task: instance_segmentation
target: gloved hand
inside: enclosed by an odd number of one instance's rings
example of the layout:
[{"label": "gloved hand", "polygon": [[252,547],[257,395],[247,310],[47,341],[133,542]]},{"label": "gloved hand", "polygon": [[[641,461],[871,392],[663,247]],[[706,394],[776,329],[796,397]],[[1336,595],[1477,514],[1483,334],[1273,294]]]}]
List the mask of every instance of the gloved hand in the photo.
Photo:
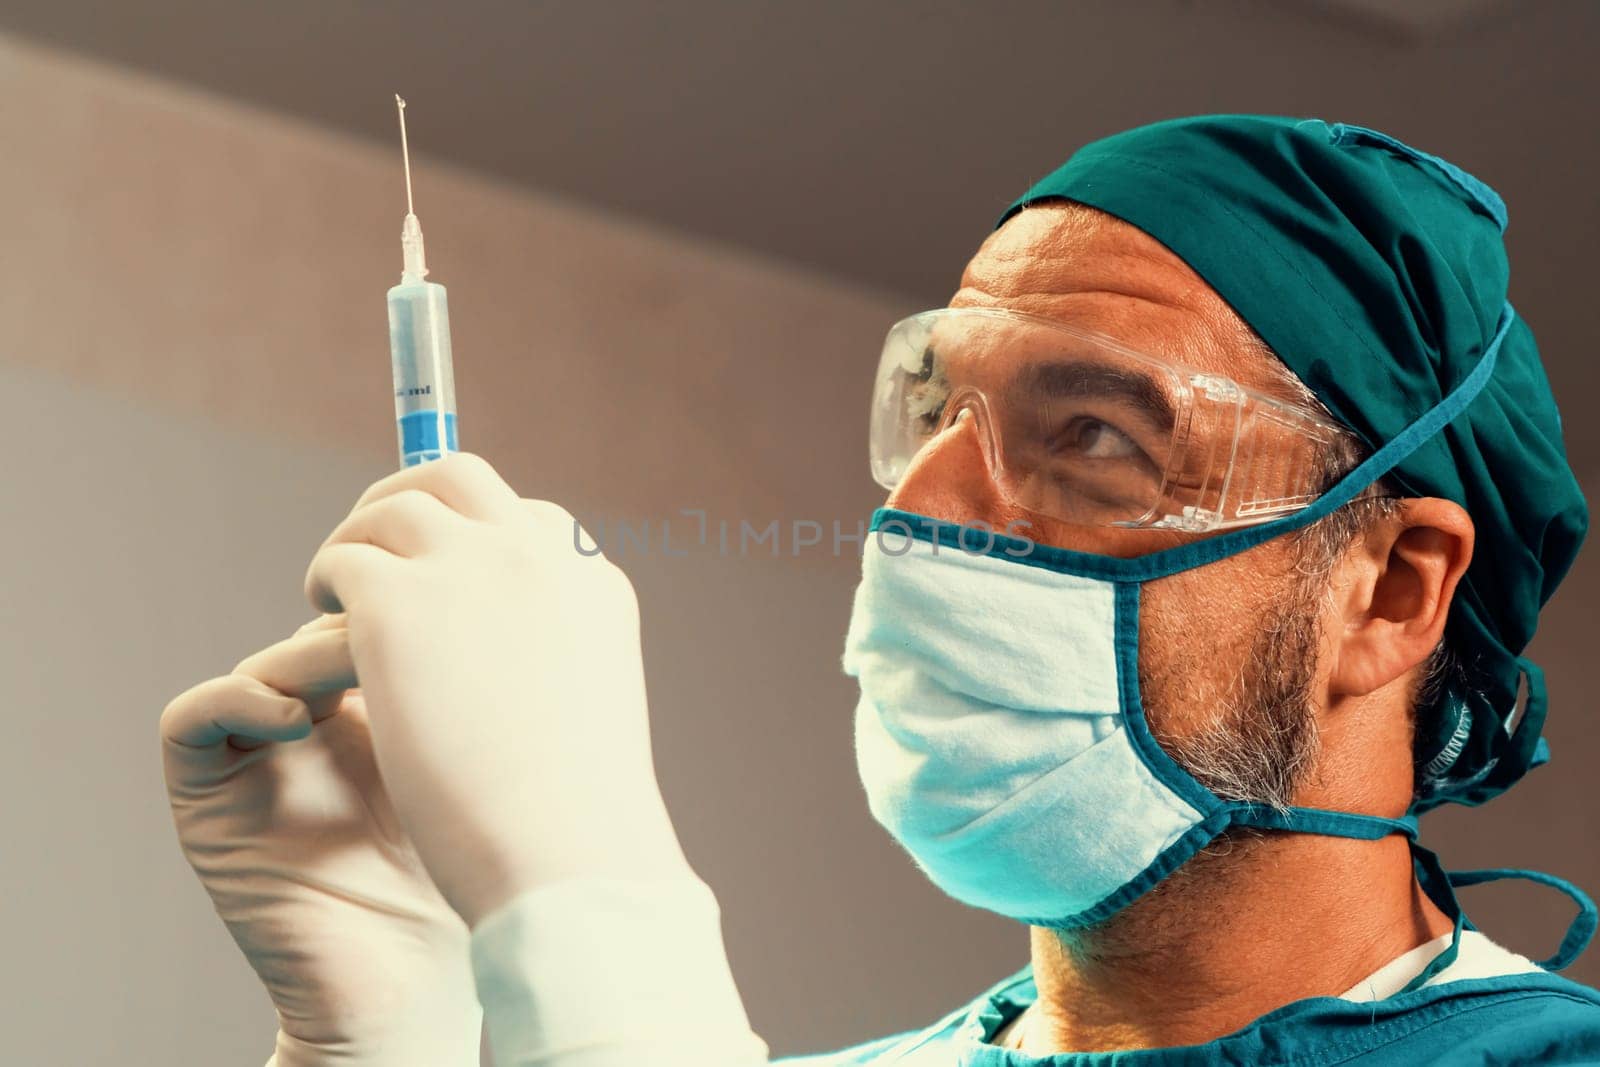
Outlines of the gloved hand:
[{"label": "gloved hand", "polygon": [[486,461],[468,452],[394,473],[371,486],[315,554],[306,576],[307,596],[320,611],[346,614],[351,655],[372,712],[372,743],[399,817],[445,899],[470,925],[522,891],[580,877],[667,878],[690,874],[660,795],[651,759],[636,599],[627,579],[556,504],[520,499]]},{"label": "gloved hand", "polygon": [[267,988],[279,1018],[276,1067],[477,1067],[482,1015],[474,993],[467,928],[439,895],[396,818],[372,754],[367,712],[351,661],[343,618],[327,615],[239,664],[231,674],[198,684],[171,701],[160,718],[165,774],[180,843],[234,939]]}]

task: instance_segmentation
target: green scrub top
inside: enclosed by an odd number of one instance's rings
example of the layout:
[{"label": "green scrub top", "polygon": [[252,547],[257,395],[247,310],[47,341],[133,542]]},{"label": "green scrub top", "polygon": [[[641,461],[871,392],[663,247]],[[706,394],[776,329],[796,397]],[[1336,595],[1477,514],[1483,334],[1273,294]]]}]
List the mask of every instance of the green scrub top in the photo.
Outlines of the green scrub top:
[{"label": "green scrub top", "polygon": [[1030,966],[1011,976],[926,1029],[889,1037],[838,1052],[773,1061],[782,1067],[1132,1067],[1186,1067],[1359,1064],[1410,1067],[1431,1064],[1600,1064],[1600,992],[1543,971],[1430,985],[1375,1002],[1354,1002],[1332,997],[1308,998],[1271,1012],[1242,1029],[1203,1045],[1164,1049],[1036,1056],[990,1045],[993,1035],[1030,1005],[1037,996]]}]

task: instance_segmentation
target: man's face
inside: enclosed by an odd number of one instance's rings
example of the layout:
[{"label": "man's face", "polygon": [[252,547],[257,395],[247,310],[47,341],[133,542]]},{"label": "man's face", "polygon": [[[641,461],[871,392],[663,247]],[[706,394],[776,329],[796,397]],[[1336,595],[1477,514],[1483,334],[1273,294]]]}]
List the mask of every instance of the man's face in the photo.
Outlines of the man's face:
[{"label": "man's face", "polygon": [[[1215,790],[1257,792],[1274,776],[1284,789],[1298,782],[1314,741],[1313,709],[1326,692],[1318,615],[1321,585],[1296,574],[1299,554],[1290,538],[1277,538],[1244,553],[1147,584],[1141,599],[1139,671],[1142,697],[1152,730],[1174,757]],[[1250,344],[1250,334],[1234,311],[1182,261],[1152,238],[1123,221],[1074,205],[1045,205],[1022,211],[989,237],[969,264],[950,306],[1003,308],[1053,318],[1112,336],[1130,347],[1228,377],[1258,391],[1293,401],[1274,356]],[[962,419],[924,447],[887,501],[889,506],[958,523],[985,522],[996,530],[1018,520],[1025,535],[1040,543],[1119,557],[1139,556],[1195,538],[1174,532],[1071,525],[1022,510],[1003,499],[990,477],[973,421]]]}]

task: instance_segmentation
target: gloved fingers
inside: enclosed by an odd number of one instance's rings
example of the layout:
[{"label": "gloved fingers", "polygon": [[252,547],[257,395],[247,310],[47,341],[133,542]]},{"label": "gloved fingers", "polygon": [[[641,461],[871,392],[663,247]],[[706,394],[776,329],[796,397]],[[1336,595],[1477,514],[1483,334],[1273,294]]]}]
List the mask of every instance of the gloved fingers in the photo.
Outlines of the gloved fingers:
[{"label": "gloved fingers", "polygon": [[[310,721],[317,722],[337,712],[343,693],[359,684],[349,646],[348,629],[320,619],[307,624],[295,634],[247,657],[234,668],[232,675],[247,677],[276,692],[305,702],[310,708]],[[343,615],[327,615],[325,620],[342,619]]]},{"label": "gloved fingers", "polygon": [[428,553],[465,523],[465,518],[431,494],[418,489],[403,489],[357,508],[338,524],[323,542],[324,546],[342,543],[366,543],[383,549],[399,557],[412,558]]},{"label": "gloved fingers", "polygon": [[311,733],[312,723],[308,706],[304,701],[275,690],[254,678],[240,675],[229,675],[207,680],[185,691],[167,705],[160,718],[160,732],[164,741],[188,749],[209,749],[233,738],[239,741],[234,747],[246,749],[270,742],[299,740]]},{"label": "gloved fingers", "polygon": [[[316,723],[344,710],[349,706],[352,699],[361,700],[361,689],[352,687],[341,694],[338,690],[331,690],[327,694],[308,697],[307,702],[310,709],[312,722]],[[331,614],[324,613],[296,629],[296,635],[332,631],[344,633],[347,642],[347,613],[340,612]]]},{"label": "gloved fingers", "polygon": [[366,590],[380,586],[399,562],[400,558],[378,546],[363,542],[344,542],[323,545],[314,556],[308,568],[304,582],[304,594],[315,609],[329,613],[345,613],[348,602],[359,601]]},{"label": "gloved fingers", "polygon": [[317,618],[304,624],[297,629],[296,634],[331,629],[342,629],[347,627],[347,613],[320,613]]},{"label": "gloved fingers", "polygon": [[[306,579],[306,595],[319,610],[335,612],[347,606],[335,584],[341,579],[360,581],[362,574],[370,573],[373,565],[362,560],[359,570],[352,571],[353,564],[337,562],[329,568],[324,557],[334,555],[330,550],[347,545],[367,546],[400,558],[416,558],[446,543],[470,522],[427,491],[406,488],[358,507],[336,526],[315,554]],[[353,553],[337,554],[339,560],[353,559]],[[328,581],[328,586],[316,584],[317,580]]]},{"label": "gloved fingers", "polygon": [[456,452],[437,460],[412,466],[387,476],[369,487],[358,499],[352,510],[352,515],[372,502],[405,490],[414,489],[433,495],[448,507],[465,517],[487,522],[496,521],[507,515],[516,505],[519,496],[481,456],[467,452]]}]

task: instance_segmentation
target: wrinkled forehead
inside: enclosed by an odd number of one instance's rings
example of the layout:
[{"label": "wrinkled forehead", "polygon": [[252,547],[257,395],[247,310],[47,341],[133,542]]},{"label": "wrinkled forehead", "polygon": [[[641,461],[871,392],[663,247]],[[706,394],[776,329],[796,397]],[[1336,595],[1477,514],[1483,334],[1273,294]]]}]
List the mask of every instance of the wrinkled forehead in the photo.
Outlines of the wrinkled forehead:
[{"label": "wrinkled forehead", "polygon": [[904,341],[891,347],[901,365],[896,369],[922,378],[947,392],[971,388],[1008,403],[1042,403],[1057,399],[1092,397],[1123,402],[1144,411],[1159,424],[1171,428],[1187,371],[1179,363],[1127,348],[1109,337],[1095,334],[1071,323],[993,307],[966,307],[926,313],[901,325]]},{"label": "wrinkled forehead", "polygon": [[994,307],[1026,312],[1108,335],[1127,347],[1231,378],[1246,386],[1283,399],[1296,398],[1284,381],[1289,372],[1254,335],[1237,313],[1177,255],[1138,228],[1095,209],[1069,203],[1043,203],[1020,211],[986,239],[965,269],[960,287],[948,303],[952,307]]}]

